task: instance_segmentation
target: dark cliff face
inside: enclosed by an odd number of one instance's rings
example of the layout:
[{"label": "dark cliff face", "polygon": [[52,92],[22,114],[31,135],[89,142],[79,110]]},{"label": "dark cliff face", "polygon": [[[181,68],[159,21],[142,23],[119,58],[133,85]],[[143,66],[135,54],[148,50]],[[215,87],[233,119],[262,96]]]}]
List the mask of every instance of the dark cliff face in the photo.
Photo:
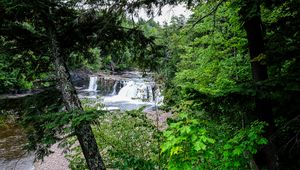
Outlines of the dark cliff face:
[{"label": "dark cliff face", "polygon": [[79,70],[74,70],[70,72],[71,78],[71,80],[74,85],[74,86],[78,87],[87,88],[88,86],[89,79],[89,75],[93,74],[92,73],[91,71],[84,69],[77,69]]}]

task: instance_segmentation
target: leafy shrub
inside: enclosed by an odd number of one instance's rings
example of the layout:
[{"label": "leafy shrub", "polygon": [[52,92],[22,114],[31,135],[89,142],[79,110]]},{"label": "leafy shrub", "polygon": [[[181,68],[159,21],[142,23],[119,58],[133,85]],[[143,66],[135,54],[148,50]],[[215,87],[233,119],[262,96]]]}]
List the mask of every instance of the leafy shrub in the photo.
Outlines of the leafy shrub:
[{"label": "leafy shrub", "polygon": [[[102,157],[107,168],[118,169],[140,169],[147,170],[158,169],[160,161],[159,154],[159,138],[160,136],[155,126],[152,126],[153,122],[150,122],[142,111],[143,110],[133,110],[135,111],[119,112],[108,112],[100,116],[99,118],[92,127],[99,148],[101,152]],[[84,162],[79,146],[73,148],[71,153],[68,157],[70,161],[70,169],[87,169]]]},{"label": "leafy shrub", "polygon": [[[168,169],[189,169],[198,168],[203,164],[200,162],[206,162],[207,158],[213,153],[208,148],[216,141],[207,134],[206,127],[202,126],[204,122],[194,119],[188,119],[188,113],[183,113],[179,115],[180,121],[173,123],[171,123],[169,129],[164,132],[165,141],[161,147],[161,152],[166,154],[168,157]],[[206,157],[198,157],[201,155],[206,155]]]},{"label": "leafy shrub", "polygon": [[253,122],[249,127],[233,132],[236,130],[230,126],[217,124],[204,119],[189,118],[189,114],[185,113],[181,113],[179,116],[179,120],[170,124],[169,128],[163,134],[165,140],[161,147],[161,152],[168,157],[168,169],[183,169],[187,170],[192,169],[250,169],[251,165],[252,155],[256,153],[260,145],[266,144],[267,140],[261,136],[265,124],[257,121]]},{"label": "leafy shrub", "polygon": [[262,145],[267,144],[268,140],[264,138],[260,135],[263,133],[263,129],[265,125],[265,123],[254,121],[251,125],[250,127],[243,129],[239,130],[233,137],[226,142],[223,148],[223,165],[221,166],[224,166],[229,169],[232,168],[236,169],[237,168],[247,168],[248,164],[249,164],[249,170],[251,165],[249,163],[249,160],[251,160],[253,154],[257,153],[258,149],[259,146]]}]

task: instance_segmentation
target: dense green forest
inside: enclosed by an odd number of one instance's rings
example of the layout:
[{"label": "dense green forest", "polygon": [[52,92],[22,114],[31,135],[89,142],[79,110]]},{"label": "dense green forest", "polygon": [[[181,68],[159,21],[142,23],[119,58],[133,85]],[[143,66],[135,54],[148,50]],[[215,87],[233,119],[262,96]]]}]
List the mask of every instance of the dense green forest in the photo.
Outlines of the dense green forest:
[{"label": "dense green forest", "polygon": [[[199,169],[242,169],[295,170],[300,168],[300,82],[300,0],[273,0],[269,1],[251,0],[213,0],[209,1],[177,0],[146,0],[142,1],[106,0],[0,0],[0,94],[13,94],[31,90],[55,88],[61,93],[58,99],[50,94],[47,100],[56,101],[49,105],[41,103],[21,109],[22,114],[17,120],[29,134],[27,149],[34,151],[39,159],[51,154],[50,147],[60,141],[64,147],[71,150],[67,157],[70,169],[176,169],[180,170]],[[151,72],[156,82],[162,85],[164,104],[155,110],[158,114],[171,113],[165,128],[158,128],[158,120],[152,120],[143,113],[143,109],[111,112],[95,109],[104,105],[91,106],[88,101],[79,99],[69,73],[75,70],[87,70],[95,73],[100,71],[110,74],[131,70],[139,70],[144,74]],[[193,12],[191,16],[174,16],[169,23],[156,23],[153,18],[149,20],[137,17],[140,9],[146,10],[149,16],[160,15],[156,11],[166,5],[177,5],[182,3]],[[4,124],[9,113],[0,107],[0,125]],[[46,105],[41,110],[37,105]],[[32,99],[41,102],[38,98]]]}]

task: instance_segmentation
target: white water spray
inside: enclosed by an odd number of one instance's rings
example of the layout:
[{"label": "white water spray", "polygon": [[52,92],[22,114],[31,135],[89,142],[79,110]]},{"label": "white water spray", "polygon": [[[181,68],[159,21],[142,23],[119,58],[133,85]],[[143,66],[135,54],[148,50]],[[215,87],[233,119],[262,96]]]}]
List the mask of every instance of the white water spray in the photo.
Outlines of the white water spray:
[{"label": "white water spray", "polygon": [[91,78],[90,76],[89,87],[87,90],[88,91],[97,91],[97,82],[98,78],[96,76],[92,76]]},{"label": "white water spray", "polygon": [[116,81],[113,87],[113,93],[112,91],[111,95],[116,95],[117,93],[117,88],[116,90],[118,83],[118,81]]},{"label": "white water spray", "polygon": [[132,99],[137,98],[137,91],[138,89],[136,85],[133,81],[131,81],[127,83],[119,92],[117,96],[122,99]]}]

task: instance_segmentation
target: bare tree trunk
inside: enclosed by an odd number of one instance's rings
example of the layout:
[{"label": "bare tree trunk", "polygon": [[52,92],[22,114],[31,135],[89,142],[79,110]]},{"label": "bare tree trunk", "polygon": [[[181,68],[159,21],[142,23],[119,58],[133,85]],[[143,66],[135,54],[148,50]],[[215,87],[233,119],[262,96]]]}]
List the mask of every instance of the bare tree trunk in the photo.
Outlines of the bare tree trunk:
[{"label": "bare tree trunk", "polygon": [[[262,28],[262,24],[260,12],[260,3],[256,0],[248,0],[243,2],[244,4],[240,11],[241,16],[245,22],[244,25],[247,35],[249,52],[250,54],[252,72],[253,80],[256,82],[263,81],[268,79],[267,66],[265,62],[263,33]],[[273,116],[271,102],[267,99],[259,97],[259,94],[262,93],[260,87],[256,83],[256,95],[255,99],[256,107],[256,117],[260,120],[267,122],[268,126],[266,127],[264,136],[269,139],[269,143],[256,155],[256,161],[258,165],[266,166],[270,170],[274,170],[279,169],[278,160],[278,156],[276,147],[274,143],[270,139],[270,137],[274,131],[275,127],[274,122],[274,118]]]},{"label": "bare tree trunk", "polygon": [[[71,81],[70,75],[65,63],[59,51],[59,45],[56,39],[56,33],[55,29],[54,24],[48,23],[48,30],[50,41],[50,47],[51,57],[53,58],[56,70],[56,73],[59,79],[60,91],[61,91],[65,107],[70,112],[75,110],[84,113],[82,108],[81,103],[77,95],[74,87]],[[105,167],[100,154],[98,148],[96,141],[91,128],[89,124],[83,123],[75,127],[75,133],[78,139],[86,161],[88,166],[90,170],[104,170]]]}]

